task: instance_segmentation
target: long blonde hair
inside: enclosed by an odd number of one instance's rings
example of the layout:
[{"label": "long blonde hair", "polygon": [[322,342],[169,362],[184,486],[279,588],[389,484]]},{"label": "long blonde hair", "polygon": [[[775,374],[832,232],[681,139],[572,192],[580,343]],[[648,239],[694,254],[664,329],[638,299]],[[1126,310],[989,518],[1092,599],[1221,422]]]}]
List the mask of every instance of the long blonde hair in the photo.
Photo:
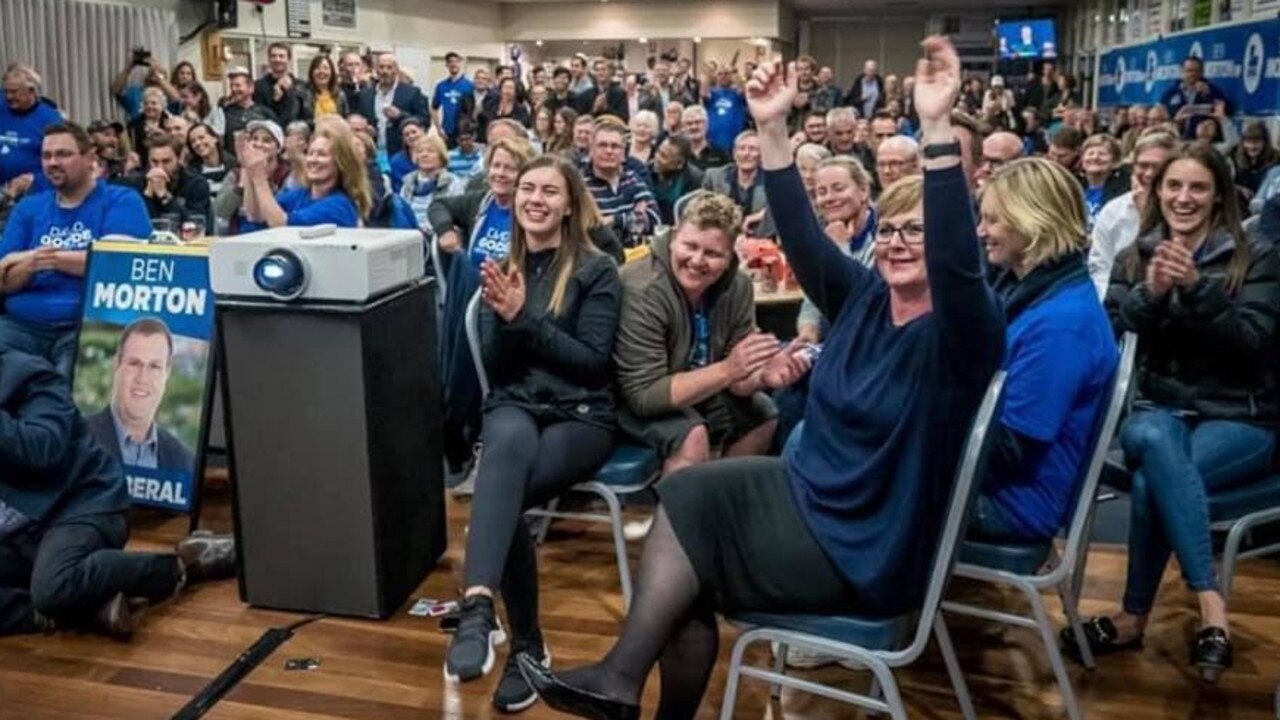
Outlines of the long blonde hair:
[{"label": "long blonde hair", "polygon": [[[555,278],[553,289],[546,308],[553,316],[562,312],[569,282],[581,258],[587,254],[599,252],[590,238],[590,230],[599,223],[599,212],[577,169],[568,160],[558,155],[546,154],[523,164],[517,176],[516,186],[529,171],[548,167],[554,168],[564,180],[567,191],[567,213],[561,221],[561,241],[552,262],[552,272]],[[518,208],[514,208],[511,247],[505,266],[508,271],[513,267],[523,272],[528,250],[527,237],[518,219]]]},{"label": "long blonde hair", "polygon": [[338,171],[338,184],[354,203],[361,218],[367,220],[373,206],[372,190],[364,162],[354,144],[358,141],[353,132],[345,123],[325,122],[317,124],[311,142],[324,137],[330,144],[330,150]]}]

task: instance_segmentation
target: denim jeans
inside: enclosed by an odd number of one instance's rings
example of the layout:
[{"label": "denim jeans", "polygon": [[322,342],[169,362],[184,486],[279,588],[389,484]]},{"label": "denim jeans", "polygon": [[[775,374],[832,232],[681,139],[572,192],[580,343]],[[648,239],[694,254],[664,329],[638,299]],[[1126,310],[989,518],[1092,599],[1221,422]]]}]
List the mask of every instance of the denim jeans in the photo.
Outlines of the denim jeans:
[{"label": "denim jeans", "polygon": [[5,315],[0,315],[0,348],[20,351],[46,359],[69,381],[74,367],[78,326],[46,326],[24,323]]},{"label": "denim jeans", "polygon": [[1237,421],[1214,420],[1200,421],[1179,417],[1163,409],[1135,411],[1121,429],[1121,443],[1128,463],[1136,468],[1131,495],[1132,502],[1127,580],[1123,604],[1125,612],[1142,616],[1150,612],[1170,553],[1176,553],[1185,583],[1194,592],[1219,589],[1214,565],[1206,493],[1240,486],[1263,478],[1268,471],[1275,444],[1275,434],[1269,429]]}]

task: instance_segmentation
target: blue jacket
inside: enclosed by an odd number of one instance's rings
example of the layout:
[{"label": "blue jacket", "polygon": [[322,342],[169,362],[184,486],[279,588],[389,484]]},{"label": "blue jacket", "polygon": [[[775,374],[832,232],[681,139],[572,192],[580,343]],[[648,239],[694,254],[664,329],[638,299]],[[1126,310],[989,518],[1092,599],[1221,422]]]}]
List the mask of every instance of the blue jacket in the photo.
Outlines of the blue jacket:
[{"label": "blue jacket", "polygon": [[19,352],[0,348],[0,499],[38,525],[96,514],[121,512],[128,508],[129,501],[121,468],[106,450],[89,434],[86,423],[72,401],[67,381],[45,360]]},{"label": "blue jacket", "polygon": [[[398,83],[394,90],[392,105],[399,109],[401,113],[397,119],[387,122],[386,151],[388,156],[393,156],[402,149],[403,142],[400,132],[400,123],[408,117],[418,117],[430,123],[430,106],[427,98],[418,87],[404,83]],[[360,92],[358,110],[368,121],[375,130],[379,125],[376,103],[377,86],[373,85]]]}]

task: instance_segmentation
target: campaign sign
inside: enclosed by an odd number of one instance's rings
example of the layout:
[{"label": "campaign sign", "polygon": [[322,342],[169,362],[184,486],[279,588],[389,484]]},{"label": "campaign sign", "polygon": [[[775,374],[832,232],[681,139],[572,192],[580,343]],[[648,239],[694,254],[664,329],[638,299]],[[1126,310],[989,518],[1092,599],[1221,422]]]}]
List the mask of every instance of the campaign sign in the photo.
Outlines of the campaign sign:
[{"label": "campaign sign", "polygon": [[1180,83],[1181,65],[1187,56],[1199,56],[1204,62],[1205,78],[1222,90],[1234,107],[1236,114],[1247,116],[1270,116],[1280,114],[1280,19],[1272,18],[1183,33],[1149,42],[1115,48],[1100,54],[1096,105],[1101,108],[1130,104],[1148,104],[1160,98],[1166,90]]},{"label": "campaign sign", "polygon": [[90,254],[83,317],[74,376],[74,400],[85,417],[90,433],[123,467],[130,496],[134,503],[185,512],[193,509],[203,458],[209,393],[210,346],[214,325],[214,298],[210,288],[207,246],[152,245],[103,241],[95,244]]}]

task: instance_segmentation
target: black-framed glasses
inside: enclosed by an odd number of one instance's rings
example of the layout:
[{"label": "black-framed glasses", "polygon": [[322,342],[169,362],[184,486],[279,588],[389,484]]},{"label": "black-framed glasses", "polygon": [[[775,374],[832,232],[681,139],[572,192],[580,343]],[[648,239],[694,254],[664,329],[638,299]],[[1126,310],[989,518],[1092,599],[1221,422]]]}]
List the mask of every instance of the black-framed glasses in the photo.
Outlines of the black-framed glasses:
[{"label": "black-framed glasses", "polygon": [[877,226],[875,233],[875,242],[881,244],[890,244],[897,234],[905,244],[913,245],[922,243],[924,238],[924,224],[917,222],[909,222],[897,227],[888,223],[882,223]]}]

